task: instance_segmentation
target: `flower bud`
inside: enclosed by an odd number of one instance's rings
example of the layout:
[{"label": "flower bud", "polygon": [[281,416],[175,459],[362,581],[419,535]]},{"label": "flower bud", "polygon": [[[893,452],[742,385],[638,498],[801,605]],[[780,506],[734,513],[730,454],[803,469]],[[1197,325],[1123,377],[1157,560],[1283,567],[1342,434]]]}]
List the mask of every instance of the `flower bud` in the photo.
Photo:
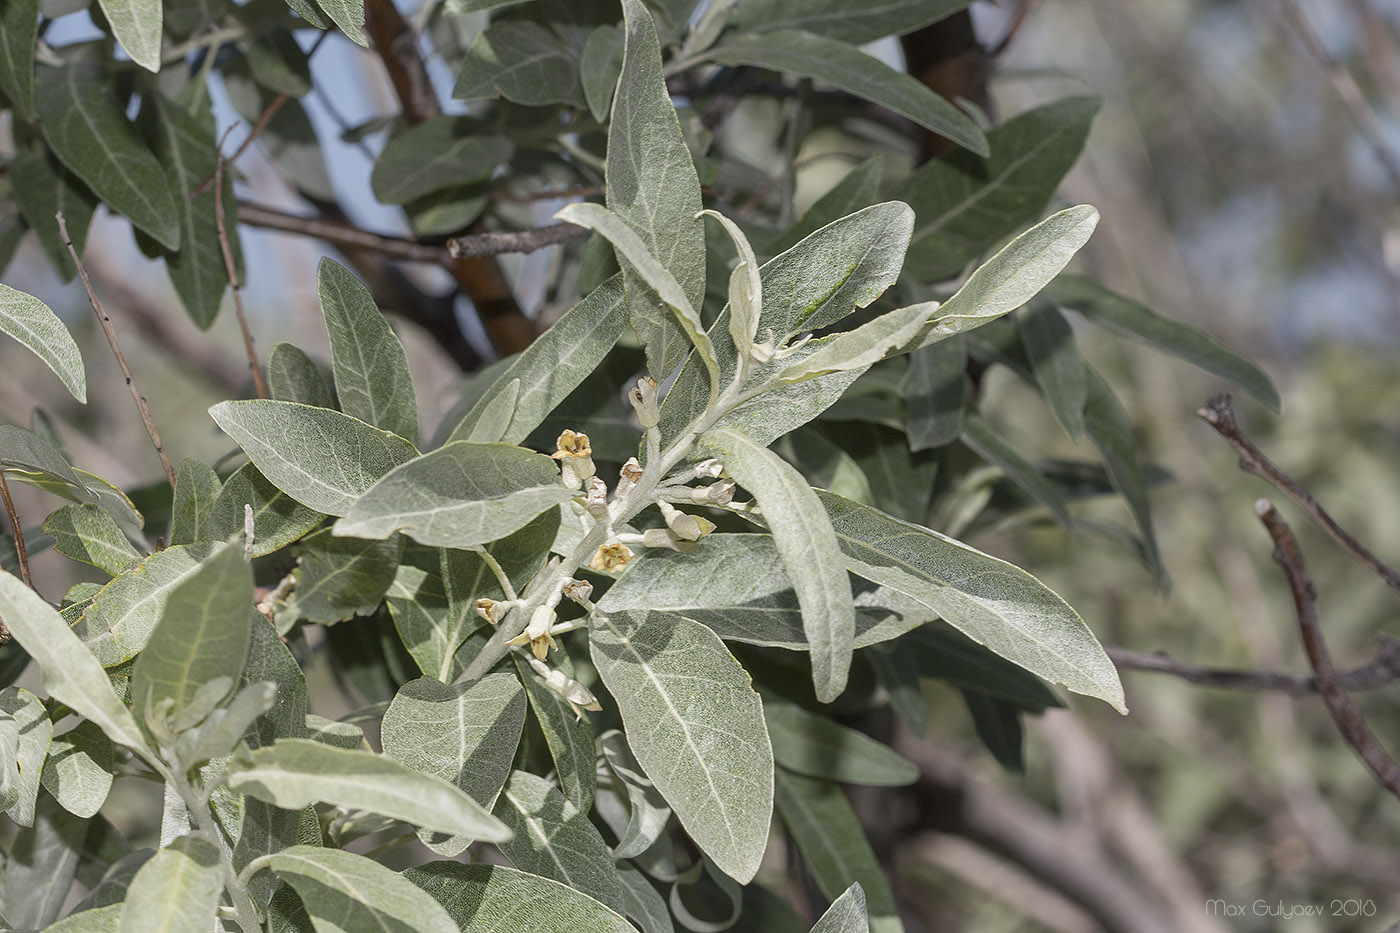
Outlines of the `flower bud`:
[{"label": "flower bud", "polygon": [[618,482],[614,494],[615,499],[620,499],[626,496],[636,485],[643,475],[643,471],[636,457],[631,457],[622,465]]},{"label": "flower bud", "polygon": [[696,487],[691,490],[691,500],[698,504],[726,506],[732,502],[736,485],[733,480],[726,479],[706,486]]},{"label": "flower bud", "polygon": [[593,515],[604,515],[607,511],[607,486],[600,477],[594,476],[587,481],[584,507]]},{"label": "flower bud", "polygon": [[717,479],[722,475],[724,467],[723,461],[712,458],[701,461],[694,466],[694,472],[696,477]]},{"label": "flower bud", "polygon": [[668,529],[646,529],[642,535],[642,543],[649,548],[667,548],[683,552],[692,551],[698,547],[697,543],[679,537],[676,533]]},{"label": "flower bud", "polygon": [[575,712],[577,718],[581,720],[583,710],[601,711],[601,705],[588,689],[559,670],[549,670],[546,676],[546,686],[565,700]]},{"label": "flower bud", "polygon": [[587,608],[592,608],[591,596],[593,589],[593,585],[587,581],[575,579],[571,579],[563,585],[562,593],[565,597]]},{"label": "flower bud", "polygon": [[659,422],[659,408],[656,382],[648,376],[643,376],[629,392],[628,397],[637,413],[640,424],[645,428],[655,427]]},{"label": "flower bud", "polygon": [[557,450],[551,457],[561,462],[561,478],[566,488],[577,490],[582,489],[597,472],[591,456],[591,444],[587,434],[566,429],[557,438]]},{"label": "flower bud", "polygon": [[474,606],[476,613],[483,619],[489,623],[494,625],[499,623],[501,618],[500,605],[498,601],[487,598],[480,598],[475,601]]},{"label": "flower bud", "polygon": [[658,506],[668,526],[675,535],[683,540],[694,542],[715,529],[714,523],[702,517],[688,514],[677,509],[668,502],[660,500]]}]

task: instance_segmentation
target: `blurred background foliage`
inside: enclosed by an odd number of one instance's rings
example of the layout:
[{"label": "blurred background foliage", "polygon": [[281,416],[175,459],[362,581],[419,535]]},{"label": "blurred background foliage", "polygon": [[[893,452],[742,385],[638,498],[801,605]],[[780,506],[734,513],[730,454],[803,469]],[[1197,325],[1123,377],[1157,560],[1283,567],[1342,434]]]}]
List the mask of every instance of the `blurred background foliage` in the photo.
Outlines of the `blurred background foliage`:
[{"label": "blurred background foliage", "polygon": [[[1381,556],[1400,557],[1400,369],[1400,201],[1400,3],[1385,0],[1069,0],[973,6],[980,41],[989,46],[1015,30],[991,77],[991,111],[1000,119],[1071,93],[1104,98],[1085,153],[1060,192],[1064,203],[1095,203],[1105,218],[1079,264],[1111,287],[1209,332],[1266,367],[1285,397],[1281,417],[1243,401],[1240,414],[1253,438]],[[1400,919],[1400,811],[1344,745],[1316,699],[1201,689],[1157,674],[1126,672],[1130,717],[1082,701],[1029,720],[1025,775],[1004,772],[976,744],[969,712],[950,687],[934,688],[935,735],[962,736],[925,768],[971,768],[1008,799],[1025,800],[1081,844],[1147,878],[1143,911],[1182,930],[1381,931]],[[1074,604],[1104,642],[1204,665],[1304,672],[1290,601],[1251,503],[1268,489],[1236,469],[1234,454],[1192,414],[1219,385],[1216,379],[1118,339],[1081,332],[1084,355],[1113,383],[1135,423],[1145,459],[1163,472],[1153,500],[1170,586],[1159,586],[1130,549],[1098,534],[1065,532],[1049,522],[973,523],[969,543],[1025,565]],[[135,248],[121,221],[98,214],[86,258],[114,316],[129,312],[146,322],[143,336],[124,337],[158,423],[179,444],[174,456],[214,460],[228,450],[204,412],[243,380],[236,323],[227,313],[203,336],[180,310],[162,271]],[[933,830],[913,839],[874,840],[896,867],[899,889],[930,930],[1074,931],[1094,928],[1064,897],[998,858],[995,847]],[[36,404],[50,415],[75,459],[128,489],[158,478],[144,437],[132,429],[129,402],[112,387],[78,408],[30,355],[9,343],[0,346],[0,415],[26,425]],[[250,311],[261,348],[285,339],[325,357],[312,273],[321,243],[244,228]],[[1309,559],[1333,655],[1342,668],[1370,660],[1376,632],[1396,632],[1394,596],[1299,518],[1294,523]],[[884,152],[888,178],[914,164],[914,147],[890,134],[853,136],[828,128],[805,141],[793,210],[799,214],[868,154]],[[998,368],[984,386],[981,407],[992,427],[1038,458],[1093,457],[1069,441],[1036,394]],[[325,153],[336,190],[366,190],[371,163],[357,135],[341,133],[393,108],[390,90],[369,82],[337,103],[307,98],[313,123],[349,140]],[[32,239],[21,246],[6,282],[44,297],[69,322],[85,349],[99,336],[75,285],[60,286]],[[460,372],[427,335],[403,327],[427,423],[434,424],[460,392]],[[239,165],[252,198],[276,207],[296,198],[256,148]],[[1359,696],[1381,741],[1400,746],[1400,696],[1394,686]],[[346,42],[333,42],[312,61],[321,87],[325,75],[377,75]],[[402,230],[402,216],[363,197],[344,201],[354,220],[383,231]],[[547,297],[530,284],[548,255],[505,259],[532,310]],[[106,352],[85,352],[91,385],[117,387],[121,380]],[[76,566],[49,551],[33,563],[57,593]],[[311,672],[324,716],[349,706],[324,670]],[[1078,514],[1126,525],[1123,502],[1108,496]],[[1334,916],[1334,905],[1352,899],[1375,905],[1374,916]],[[781,104],[753,102],[755,125],[772,122]],[[22,514],[43,515],[32,490],[16,490]],[[763,133],[734,160],[764,163]],[[1312,905],[1323,915],[1282,919],[1280,911]],[[228,101],[215,100],[221,128],[235,119]],[[1227,919],[1211,897],[1243,912]]]}]

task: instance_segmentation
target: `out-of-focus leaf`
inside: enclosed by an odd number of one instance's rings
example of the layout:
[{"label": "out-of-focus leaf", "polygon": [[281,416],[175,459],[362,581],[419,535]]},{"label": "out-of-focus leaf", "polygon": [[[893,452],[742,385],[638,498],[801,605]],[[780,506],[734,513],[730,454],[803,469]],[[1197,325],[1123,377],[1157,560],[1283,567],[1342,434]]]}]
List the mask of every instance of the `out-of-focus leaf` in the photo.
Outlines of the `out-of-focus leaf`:
[{"label": "out-of-focus leaf", "polygon": [[923,676],[947,680],[956,686],[1009,702],[1021,708],[1037,711],[1063,704],[1041,680],[1020,667],[1004,659],[942,622],[935,622],[921,628],[904,643]]},{"label": "out-of-focus leaf", "polygon": [[621,884],[626,915],[634,921],[643,933],[674,933],[674,926],[669,907],[643,873],[629,863],[621,862],[616,865]]},{"label": "out-of-focus leaf", "polygon": [[967,706],[979,738],[997,761],[1009,771],[1020,773],[1024,771],[1024,765],[1022,745],[1023,735],[1019,708],[1005,700],[964,688],[960,692]]},{"label": "out-of-focus leaf", "polygon": [[79,402],[86,403],[86,379],[83,360],[76,344],[68,330],[48,306],[37,298],[0,283],[0,331],[10,336],[33,352],[61,379],[68,390]]},{"label": "out-of-focus leaf", "polygon": [[[7,849],[0,886],[5,893],[4,917],[18,930],[49,930],[61,911],[73,881],[91,824],[67,812],[50,796],[41,792],[36,802],[34,826],[21,829]],[[6,606],[4,616],[8,623],[15,617]],[[97,686],[107,690],[104,676]]]},{"label": "out-of-focus leaf", "polygon": [[1168,577],[1156,539],[1146,485],[1132,424],[1112,389],[1091,367],[1088,373],[1088,393],[1085,414],[1087,432],[1100,452],[1112,483],[1128,504],[1145,545],[1150,563],[1159,584],[1166,584]]},{"label": "out-of-focus leaf", "polygon": [[706,60],[723,65],[761,67],[824,81],[905,117],[976,154],[986,156],[989,151],[989,140],[975,122],[946,99],[942,98],[917,79],[860,50],[849,42],[794,28],[782,28],[760,33],[739,32],[704,53]]},{"label": "out-of-focus leaf", "polygon": [[522,19],[496,22],[479,35],[468,49],[457,77],[452,97],[463,100],[478,100],[499,96],[529,107],[561,102],[584,108],[586,104],[580,84],[574,50],[564,43],[556,32],[539,23]]},{"label": "out-of-focus leaf", "polygon": [[858,731],[841,725],[826,717],[810,712],[796,704],[768,695],[764,701],[764,712],[777,763],[788,770],[814,777],[845,783],[890,786],[907,785],[917,780],[919,772],[916,765],[893,750]]},{"label": "out-of-focus leaf", "polygon": [[966,373],[966,351],[964,339],[960,335],[909,353],[909,366],[899,387],[900,394],[906,401],[908,417],[905,429],[911,450],[922,451],[936,448],[952,442],[961,434],[970,396]]},{"label": "out-of-focus leaf", "polygon": [[10,0],[0,12],[0,89],[16,109],[19,115],[28,118],[34,111],[34,59],[40,12],[40,0]]},{"label": "out-of-focus leaf", "polygon": [[883,171],[883,159],[877,156],[860,163],[812,205],[802,216],[776,243],[773,252],[782,252],[819,229],[866,207],[875,201]]},{"label": "out-of-focus leaf", "polygon": [[992,430],[980,417],[970,416],[966,419],[962,437],[964,442],[981,457],[998,468],[1039,503],[1050,511],[1061,525],[1068,527],[1071,521],[1062,498],[1054,486],[1049,482],[1041,471]]},{"label": "out-of-focus leaf", "polygon": [[445,907],[462,933],[499,933],[506,930],[526,930],[535,933],[634,933],[634,929],[622,916],[583,893],[553,880],[503,866],[438,861],[408,869],[403,875],[430,894]]},{"label": "out-of-focus leaf", "polygon": [[133,547],[108,513],[93,503],[66,505],[47,517],[41,526],[44,531],[54,537],[54,549],[70,558],[97,567],[115,576],[131,563],[140,559],[142,555]]},{"label": "out-of-focus leaf", "polygon": [[532,710],[546,741],[563,794],[568,801],[582,813],[591,811],[596,779],[596,757],[592,722],[586,717],[578,717],[563,697],[548,688],[542,677],[513,655],[518,675],[524,686]]},{"label": "out-of-focus leaf", "polygon": [[[55,69],[44,69],[36,87],[36,108],[40,128],[54,153],[106,203],[129,218],[133,224],[171,250],[180,249],[181,235],[177,209],[171,196],[164,169],[142,141],[106,85],[104,75],[79,62]],[[156,21],[156,57],[159,53],[159,17]],[[159,0],[131,0],[137,3],[155,3]]]},{"label": "out-of-focus leaf", "polygon": [[733,24],[743,30],[764,31],[780,28],[796,28],[857,44],[867,43],[888,35],[902,35],[947,17],[969,6],[971,0],[878,0],[874,2],[851,3],[847,0],[747,0],[736,7]]},{"label": "out-of-focus leaf", "polygon": [[579,64],[580,82],[591,115],[600,123],[606,121],[613,96],[622,67],[623,41],[622,31],[615,25],[600,25],[589,34],[581,52]]},{"label": "out-of-focus leaf", "polygon": [[[289,183],[302,193],[316,200],[335,200],[337,194],[329,175],[318,136],[305,109],[298,99],[287,99],[264,127],[257,141]],[[274,98],[274,93],[259,86],[248,72],[246,63],[234,61],[220,67],[220,73],[230,101],[240,116],[251,123],[257,121]]]},{"label": "out-of-focus leaf", "polygon": [[274,400],[303,403],[310,406],[331,409],[336,408],[332,393],[320,369],[303,350],[291,343],[279,342],[273,346],[268,359],[267,374],[270,391]]},{"label": "out-of-focus leaf", "polygon": [[402,204],[443,189],[489,179],[497,167],[510,161],[514,147],[508,138],[490,133],[480,122],[469,118],[443,115],[407,128],[392,136],[376,160],[371,176],[371,187],[376,198],[387,204]]},{"label": "out-of-focus leaf", "polygon": [[611,854],[613,858],[619,860],[636,857],[651,848],[664,830],[673,811],[637,762],[629,747],[625,736],[619,730],[610,730],[598,740],[614,782],[614,790],[624,790],[627,802],[628,818],[626,830],[620,834],[618,844]]},{"label": "out-of-focus leaf", "polygon": [[76,268],[61,238],[55,215],[62,211],[74,247],[81,255],[98,199],[76,175],[68,171],[39,136],[16,132],[16,151],[9,167],[12,194],[25,220],[34,231],[51,265],[65,282],[76,277]]}]

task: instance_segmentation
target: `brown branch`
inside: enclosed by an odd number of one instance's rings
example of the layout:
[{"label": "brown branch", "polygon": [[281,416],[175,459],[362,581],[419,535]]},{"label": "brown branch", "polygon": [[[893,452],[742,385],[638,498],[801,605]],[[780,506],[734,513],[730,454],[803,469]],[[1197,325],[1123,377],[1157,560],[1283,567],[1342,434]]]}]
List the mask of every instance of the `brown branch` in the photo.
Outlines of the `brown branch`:
[{"label": "brown branch", "polygon": [[259,399],[268,399],[270,394],[258,360],[253,337],[241,297],[241,286],[231,249],[223,207],[223,176],[225,165],[222,150],[224,140],[220,140],[216,153],[216,162],[214,192],[215,202],[215,218],[218,240],[228,280],[231,288],[237,321],[239,325],[248,359],[248,367],[252,377],[256,394]]},{"label": "brown branch", "polygon": [[1374,554],[1335,521],[1309,492],[1265,456],[1239,428],[1232,408],[1230,395],[1214,396],[1196,414],[1208,423],[1240,454],[1240,469],[1264,479],[1295,501],[1313,521],[1320,527],[1348,554],[1379,577],[1389,587],[1400,593],[1400,574]]},{"label": "brown branch", "polygon": [[[13,503],[7,482],[4,475],[4,470],[0,468],[0,496],[3,500],[13,532],[16,554],[21,577],[24,583],[32,589],[34,588],[30,573],[26,548],[22,529],[16,508]],[[8,630],[3,629],[3,622],[0,623],[0,645],[8,639]]]},{"label": "brown branch", "polygon": [[[1320,691],[1317,677],[1277,672],[1231,669],[1197,666],[1177,661],[1162,653],[1146,653],[1115,646],[1105,646],[1106,653],[1120,671],[1130,670],[1159,673],[1178,678],[1194,685],[1217,689],[1282,692],[1294,696],[1302,696]],[[1347,691],[1368,690],[1391,685],[1400,679],[1400,641],[1384,635],[1377,635],[1377,658],[1368,664],[1338,673],[1338,681]]]},{"label": "brown branch", "polygon": [[[231,164],[236,162],[259,136],[277,113],[290,98],[286,93],[279,93],[269,103],[253,125],[249,133],[234,153],[226,161]],[[224,167],[222,157],[212,174],[191,192],[187,198],[191,201],[210,190],[218,182]],[[219,146],[221,152],[223,142],[221,139]],[[225,132],[225,139],[232,128]]]},{"label": "brown branch", "polygon": [[1274,542],[1274,559],[1284,571],[1294,603],[1304,648],[1317,679],[1320,694],[1338,730],[1383,786],[1393,795],[1400,799],[1400,766],[1385,750],[1366,724],[1362,713],[1340,682],[1322,634],[1317,614],[1315,590],[1307,573],[1300,547],[1290,528],[1267,499],[1256,501],[1255,510]]},{"label": "brown branch", "polygon": [[88,297],[90,304],[98,318],[111,349],[125,378],[126,384],[136,404],[144,425],[173,489],[176,482],[176,474],[158,433],[146,401],[136,385],[131,371],[119,346],[113,326],[91,284],[85,267],[69,236],[63,213],[58,211],[56,217],[62,239],[75,265]]},{"label": "brown branch", "polygon": [[239,201],[239,221],[252,226],[321,239],[339,248],[376,253],[392,259],[442,265],[449,259],[446,247],[419,243],[409,239],[387,236],[361,230],[348,223],[324,217],[296,215],[246,201]]},{"label": "brown branch", "polygon": [[455,259],[466,259],[508,253],[529,253],[545,247],[585,237],[590,232],[587,228],[568,223],[560,223],[521,231],[475,233],[452,238],[447,241],[447,252]]}]

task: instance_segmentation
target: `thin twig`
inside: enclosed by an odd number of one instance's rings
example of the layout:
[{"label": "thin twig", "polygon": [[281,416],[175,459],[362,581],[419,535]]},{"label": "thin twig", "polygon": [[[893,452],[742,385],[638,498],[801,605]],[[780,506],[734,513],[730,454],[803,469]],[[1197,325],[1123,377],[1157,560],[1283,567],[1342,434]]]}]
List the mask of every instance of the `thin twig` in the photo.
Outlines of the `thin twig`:
[{"label": "thin twig", "polygon": [[[4,470],[0,468],[0,496],[3,500],[13,532],[16,554],[21,577],[24,583],[33,589],[33,584],[29,569],[27,553],[22,529],[16,508],[13,503],[7,482],[4,475]],[[0,637],[0,645],[6,639]],[[3,635],[8,636],[8,632],[4,630]],[[0,623],[2,629],[4,623]]]},{"label": "thin twig", "polygon": [[[231,164],[237,161],[265,129],[270,121],[290,98],[286,93],[280,93],[272,99],[253,125],[249,133],[232,155],[226,161]],[[221,158],[213,173],[191,192],[187,198],[191,201],[210,190],[216,183],[222,174],[224,160]],[[233,127],[225,132],[225,140]],[[223,139],[218,148],[222,149]]]},{"label": "thin twig", "polygon": [[452,238],[447,241],[447,251],[453,259],[465,259],[509,253],[529,253],[544,247],[586,237],[589,232],[587,228],[568,223],[560,223],[522,231],[477,233]]},{"label": "thin twig", "polygon": [[1344,529],[1327,513],[1313,496],[1259,450],[1237,425],[1229,394],[1213,397],[1196,414],[1209,424],[1240,454],[1240,469],[1264,479],[1295,501],[1314,522],[1320,527],[1348,554],[1379,577],[1389,587],[1400,593],[1400,573],[1384,562]]},{"label": "thin twig", "polygon": [[[1299,697],[1319,691],[1317,677],[1274,672],[1206,667],[1188,664],[1173,659],[1162,653],[1146,653],[1115,646],[1105,646],[1106,651],[1118,670],[1131,670],[1165,674],[1198,686],[1230,690],[1275,691]],[[1377,659],[1365,665],[1341,672],[1337,676],[1338,682],[1349,691],[1374,689],[1391,685],[1400,680],[1400,641],[1384,635],[1377,635]]]},{"label": "thin twig", "polygon": [[126,384],[136,404],[144,425],[173,489],[176,482],[176,474],[158,433],[145,398],[136,385],[131,371],[119,346],[113,326],[92,286],[82,261],[70,238],[62,211],[55,214],[63,241],[75,265],[88,297],[114,355],[125,378]]},{"label": "thin twig", "polygon": [[241,331],[257,397],[266,400],[270,395],[257,358],[254,342],[241,297],[241,287],[229,240],[223,206],[223,174],[225,163],[222,153],[222,146],[227,137],[227,131],[217,147],[214,191],[215,201],[215,219],[219,243],[234,302],[236,317]]},{"label": "thin twig", "polygon": [[1316,608],[1316,594],[1305,567],[1300,547],[1290,528],[1268,500],[1259,499],[1254,509],[1275,543],[1273,558],[1284,571],[1294,603],[1304,648],[1317,679],[1320,694],[1338,730],[1383,786],[1400,799],[1400,766],[1385,750],[1366,724],[1362,713],[1340,682],[1321,631]]},{"label": "thin twig", "polygon": [[365,251],[404,261],[440,264],[449,259],[446,247],[419,243],[412,240],[378,234],[358,229],[350,224],[328,218],[293,214],[247,201],[239,201],[239,222],[252,226],[317,238],[340,248]]}]

